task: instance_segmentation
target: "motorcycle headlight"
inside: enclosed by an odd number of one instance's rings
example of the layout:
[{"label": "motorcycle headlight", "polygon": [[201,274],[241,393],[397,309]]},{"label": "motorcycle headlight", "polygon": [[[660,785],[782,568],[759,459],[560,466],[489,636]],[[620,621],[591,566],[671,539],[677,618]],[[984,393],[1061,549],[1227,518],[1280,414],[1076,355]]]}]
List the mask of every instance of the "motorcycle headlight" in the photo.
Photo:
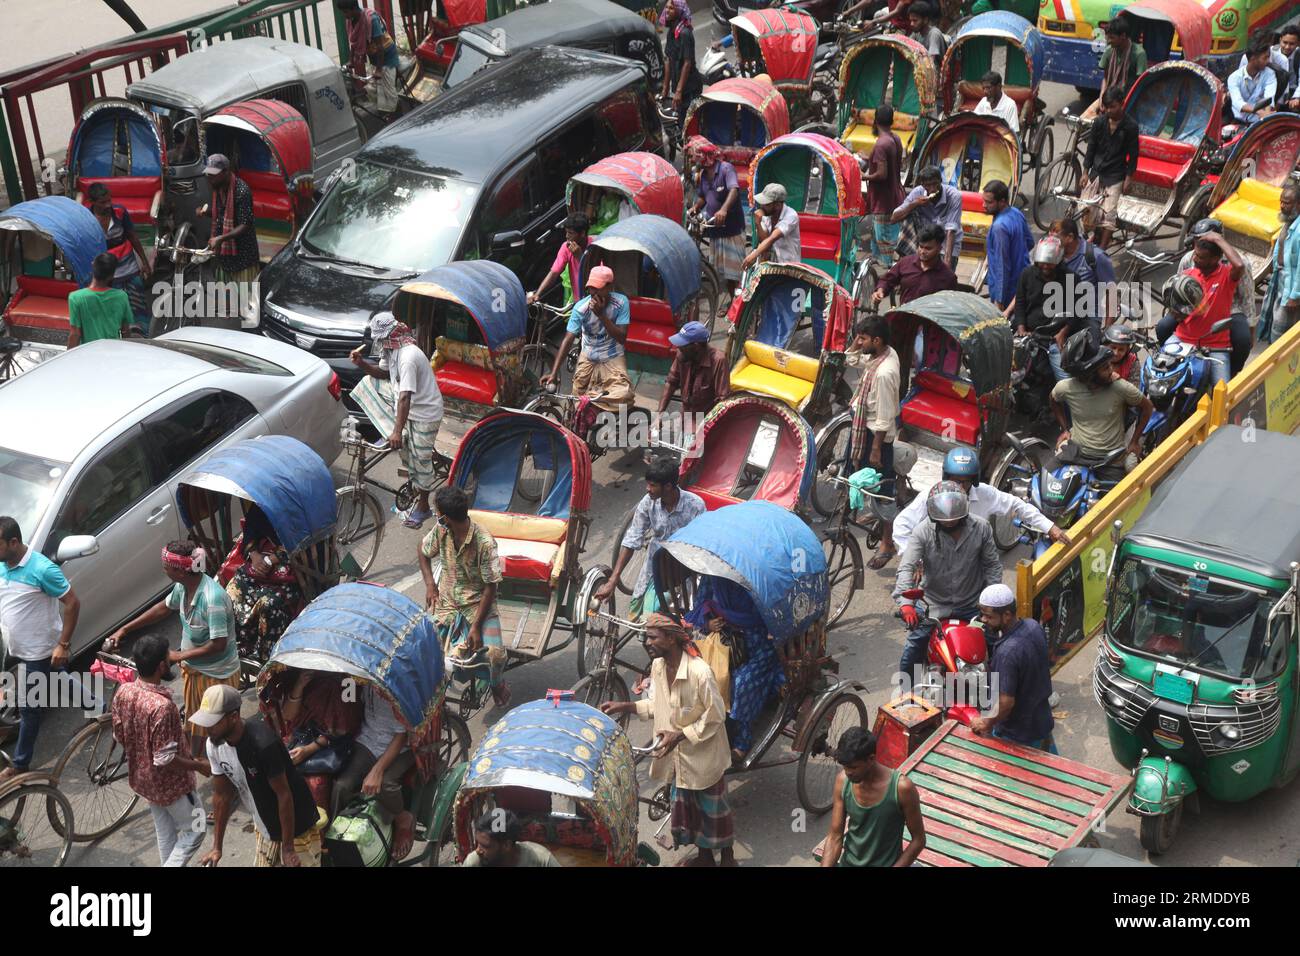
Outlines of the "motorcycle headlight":
[{"label": "motorcycle headlight", "polygon": [[957,658],[959,672],[963,674],[981,674],[985,672],[986,668],[984,662],[967,662],[960,658]]}]

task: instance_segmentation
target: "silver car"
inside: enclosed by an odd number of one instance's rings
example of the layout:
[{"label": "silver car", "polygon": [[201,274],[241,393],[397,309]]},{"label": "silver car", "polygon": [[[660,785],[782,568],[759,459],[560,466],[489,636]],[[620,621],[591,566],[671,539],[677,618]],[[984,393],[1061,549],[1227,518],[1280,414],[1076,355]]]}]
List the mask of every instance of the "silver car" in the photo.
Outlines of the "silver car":
[{"label": "silver car", "polygon": [[72,643],[73,655],[87,648],[162,595],[168,585],[159,565],[160,549],[169,541],[187,536],[176,509],[177,482],[193,465],[216,448],[265,433],[298,437],[331,464],[339,453],[343,411],[337,377],[322,360],[292,346],[242,332],[188,327],[151,340],[97,341],[72,349],[0,387],[0,511],[17,519],[26,544],[61,563],[82,604]]}]

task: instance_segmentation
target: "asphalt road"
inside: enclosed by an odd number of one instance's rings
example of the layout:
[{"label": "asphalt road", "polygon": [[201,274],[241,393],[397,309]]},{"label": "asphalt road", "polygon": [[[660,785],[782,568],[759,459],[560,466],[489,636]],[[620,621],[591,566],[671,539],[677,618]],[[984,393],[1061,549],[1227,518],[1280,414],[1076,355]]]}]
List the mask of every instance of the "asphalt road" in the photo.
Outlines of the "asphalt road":
[{"label": "asphalt road", "polygon": [[[1188,815],[1173,850],[1153,863],[1168,866],[1294,865],[1300,854],[1300,789],[1295,786],[1261,795],[1246,806],[1218,805],[1203,799],[1201,815]],[[796,798],[794,766],[785,765],[730,778],[729,797],[736,814],[737,855],[743,865],[812,865],[812,849],[825,834],[826,819],[805,818]],[[868,572],[865,586],[829,638],[843,677],[863,681],[870,718],[890,696],[889,680],[896,668],[904,636],[889,600],[892,567],[881,573]],[[1116,769],[1106,738],[1104,718],[1091,693],[1092,646],[1086,646],[1053,680],[1061,699],[1056,711],[1056,740],[1062,755],[1103,768]],[[642,493],[639,455],[602,457],[594,466],[593,526],[582,566],[608,562],[616,532]],[[147,812],[138,812],[116,833],[94,845],[74,847],[69,865],[110,866],[157,866],[152,825]],[[420,600],[422,595],[415,555],[420,535],[390,520],[372,578]],[[548,688],[571,686],[577,675],[574,652],[570,649],[509,672],[515,703],[541,697]],[[1101,845],[1137,859],[1144,856],[1137,838],[1137,819],[1120,809],[1113,812],[1100,836]],[[51,762],[82,720],[78,713],[61,712],[48,720],[41,733],[38,762]],[[253,840],[249,819],[240,813],[227,839],[225,864],[250,864]],[[1051,111],[1082,109],[1072,88],[1047,84],[1042,93]],[[706,10],[696,15],[701,50],[716,30]],[[475,742],[500,712],[481,711],[470,725]],[[657,827],[642,813],[641,839],[650,842]],[[1007,555],[1007,582],[1012,580],[1014,561],[1028,556],[1019,548]],[[175,623],[164,629],[174,644],[179,640]],[[665,863],[675,862],[683,853],[663,853]],[[635,740],[648,734],[648,726],[633,730]],[[648,392],[642,395],[647,405],[658,397]],[[246,713],[254,710],[249,698]]]}]

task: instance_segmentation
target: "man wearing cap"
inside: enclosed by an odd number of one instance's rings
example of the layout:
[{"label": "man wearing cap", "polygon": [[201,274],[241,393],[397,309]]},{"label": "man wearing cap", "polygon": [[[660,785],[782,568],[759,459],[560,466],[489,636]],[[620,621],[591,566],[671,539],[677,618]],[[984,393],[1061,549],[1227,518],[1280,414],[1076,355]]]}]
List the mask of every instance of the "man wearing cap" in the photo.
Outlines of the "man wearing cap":
[{"label": "man wearing cap", "polygon": [[989,649],[989,687],[998,697],[991,712],[971,721],[971,730],[977,734],[987,734],[1054,754],[1058,753],[1052,734],[1054,723],[1050,702],[1052,691],[1049,648],[1044,631],[1036,620],[1019,618],[1014,594],[1009,586],[1000,583],[984,588],[979,597],[979,608]]},{"label": "man wearing cap", "polygon": [[666,615],[654,612],[645,619],[647,651],[652,660],[650,678],[650,698],[632,702],[609,701],[601,705],[602,712],[612,715],[630,714],[652,719],[657,744],[649,774],[657,781],[672,781],[671,829],[676,847],[694,843],[700,850],[689,866],[715,866],[714,851],[721,850],[721,866],[734,866],[734,817],[727,801],[725,773],[732,763],[725,725],[725,711],[712,669],[696,652],[684,627]]},{"label": "man wearing cap", "polygon": [[762,212],[757,229],[759,243],[744,259],[743,267],[747,269],[757,262],[764,259],[779,263],[801,261],[800,221],[797,213],[786,204],[787,192],[784,186],[778,183],[771,183],[755,196],[755,204]]},{"label": "man wearing cap", "polygon": [[687,322],[676,334],[669,337],[669,342],[675,347],[676,352],[658,408],[659,416],[663,415],[673,395],[680,390],[683,415],[704,415],[729,394],[729,370],[725,356],[716,348],[709,344],[709,329],[700,322]]},{"label": "man wearing cap", "polygon": [[580,336],[581,350],[572,384],[574,393],[592,395],[594,403],[604,410],[614,412],[633,401],[633,389],[627,373],[625,347],[630,319],[630,306],[626,296],[613,290],[614,273],[608,266],[600,265],[591,269],[587,279],[587,295],[574,305],[551,371],[539,380],[544,387],[557,380],[560,367],[576,337]]},{"label": "man wearing cap", "polygon": [[[217,252],[216,261],[222,272],[225,281],[250,282],[256,280],[260,271],[260,259],[254,221],[253,198],[251,188],[232,171],[230,161],[224,154],[212,154],[208,158],[204,173],[211,190],[211,236],[207,247]],[[233,328],[238,328],[239,318],[235,315]],[[199,211],[202,215],[209,207],[205,206]]]},{"label": "man wearing cap", "polygon": [[[321,866],[321,834],[327,821],[325,812],[317,807],[307,783],[292,762],[282,738],[258,716],[245,722],[240,713],[241,696],[234,687],[219,685],[208,688],[190,722],[207,734],[206,751],[213,781],[213,847],[200,861],[201,866],[217,866],[223,854],[224,835],[237,798],[243,810],[252,816],[256,830],[255,866],[261,867]],[[286,834],[292,834],[292,840],[281,839]]]},{"label": "man wearing cap", "polygon": [[[444,411],[443,400],[429,359],[418,346],[411,328],[397,320],[392,312],[384,311],[376,314],[369,323],[368,338],[381,347],[382,355],[378,366],[365,358],[366,345],[360,346],[351,353],[352,362],[373,378],[391,381],[396,401],[395,411],[388,437],[388,447],[401,450],[419,500],[403,521],[404,528],[419,529],[431,515],[429,497],[437,481],[434,470],[435,443]],[[382,430],[389,429],[387,418],[373,423]]]},{"label": "man wearing cap", "polygon": [[961,223],[962,200],[960,191],[956,187],[942,183],[941,172],[937,166],[929,165],[918,173],[918,184],[906,196],[903,202],[892,213],[890,222],[901,223],[898,251],[905,255],[915,251],[917,237],[926,226],[937,225],[943,230],[942,259],[950,268],[955,270],[960,256],[963,234]]},{"label": "man wearing cap", "polygon": [[718,275],[726,282],[730,295],[734,297],[741,275],[745,251],[744,227],[745,219],[739,196],[739,184],[734,166],[721,158],[721,149],[701,136],[692,136],[689,146],[700,167],[698,186],[699,197],[691,209],[691,213],[699,213],[702,208],[708,225],[704,233],[709,239],[709,259]]},{"label": "man wearing cap", "polygon": [[[180,650],[169,652],[169,662],[182,664],[183,697],[185,713],[194,714],[206,692],[215,685],[238,687],[241,667],[237,649],[233,608],[230,597],[215,579],[207,574],[206,552],[189,541],[173,541],[161,551],[163,572],[174,584],[166,598],[125,624],[111,635],[105,645],[106,650],[116,649],[129,633],[160,623],[172,613],[180,615],[182,639]],[[196,756],[200,752],[206,732],[203,724],[195,724],[191,731],[191,751]]]},{"label": "man wearing cap", "polygon": [[551,268],[541,281],[535,291],[528,294],[527,300],[530,305],[540,300],[556,281],[561,281],[565,287],[565,303],[576,300],[576,290],[579,286],[578,280],[580,259],[589,242],[589,218],[581,213],[574,213],[566,218],[564,225],[565,240],[561,245]]}]

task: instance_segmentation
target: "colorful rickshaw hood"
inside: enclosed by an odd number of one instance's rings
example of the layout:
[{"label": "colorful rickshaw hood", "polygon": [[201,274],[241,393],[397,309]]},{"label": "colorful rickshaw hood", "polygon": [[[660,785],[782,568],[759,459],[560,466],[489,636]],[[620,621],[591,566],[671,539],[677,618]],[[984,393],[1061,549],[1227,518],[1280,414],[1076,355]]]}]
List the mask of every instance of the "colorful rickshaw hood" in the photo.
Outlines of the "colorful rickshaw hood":
[{"label": "colorful rickshaw hood", "polygon": [[[823,351],[842,352],[846,349],[853,320],[854,306],[852,295],[823,270],[801,263],[783,263],[761,262],[752,269],[744,286],[740,288],[728,311],[728,321],[734,327],[751,303],[757,303],[763,288],[782,277],[808,283],[819,288],[825,296],[825,329],[821,346]],[[784,349],[786,343],[767,343]],[[751,329],[746,335],[754,335]]]},{"label": "colorful rickshaw hood", "polygon": [[728,579],[748,591],[772,638],[780,642],[802,635],[810,626],[826,616],[829,604],[829,588],[825,558],[819,538],[801,518],[769,501],[748,501],[703,514],[672,535],[655,556],[654,577],[662,606],[669,606],[664,599],[673,561],[695,573]]},{"label": "colorful rickshaw hood", "polygon": [[[820,155],[832,173],[836,188],[837,209],[831,210],[825,209],[825,198],[819,212],[843,217],[861,215],[863,211],[861,169],[856,156],[839,141],[815,133],[789,133],[774,140],[758,152],[753,162],[753,172],[748,200],[753,204],[755,194],[770,182],[779,181],[771,173],[772,166],[779,165],[783,154],[796,150],[810,150]],[[785,183],[789,204],[796,208],[803,206],[803,194]]]},{"label": "colorful rickshaw hood", "polygon": [[79,284],[85,286],[91,281],[93,260],[98,255],[107,251],[105,235],[96,217],[88,208],[65,196],[49,196],[16,204],[0,213],[0,229],[17,232],[32,231],[56,245],[63,253],[67,264]]},{"label": "colorful rickshaw hood", "polygon": [[[1138,77],[1125,99],[1125,112],[1134,118],[1142,135],[1159,137],[1172,121],[1173,129],[1165,138],[1198,145],[1206,135],[1216,143],[1220,140],[1225,93],[1223,82],[1203,65],[1186,60],[1170,60],[1151,66]],[[1194,88],[1197,94],[1190,101],[1183,96],[1170,97],[1168,88],[1182,80],[1189,92]]]},{"label": "colorful rickshaw hood", "polygon": [[785,6],[749,11],[730,20],[733,33],[744,32],[756,40],[762,55],[766,74],[778,89],[805,90],[811,88],[819,30],[818,22],[808,14]]},{"label": "colorful rickshaw hood", "polygon": [[188,513],[183,487],[189,486],[238,497],[256,504],[267,517],[281,546],[291,553],[333,534],[336,521],[336,499],[333,479],[328,467],[318,454],[299,440],[288,436],[266,435],[238,442],[214,453],[180,479],[176,497],[182,522],[188,527],[194,524],[193,516]]},{"label": "colorful rickshaw hood", "polygon": [[589,166],[571,178],[566,188],[567,198],[571,198],[573,184],[576,183],[615,191],[625,197],[637,213],[657,215],[681,224],[684,212],[684,196],[680,175],[670,162],[655,154],[643,152],[627,152],[608,157]]},{"label": "colorful rickshaw hood", "polygon": [[[1027,86],[1033,90],[1038,90],[1046,63],[1046,46],[1041,34],[1032,23],[1014,13],[998,10],[979,14],[968,19],[954,35],[942,61],[939,80],[945,110],[952,110],[958,83],[963,79],[971,80],[970,71],[961,70],[963,56],[971,55],[969,50],[978,46],[981,38],[1004,41],[1008,46],[1015,46],[1022,52],[1028,79],[1028,84],[1013,83],[1011,74],[1003,78],[1006,86]],[[973,72],[981,74],[992,68],[992,54],[990,49],[987,53],[988,63],[980,61]]]},{"label": "colorful rickshaw hood", "polygon": [[[161,177],[164,150],[161,129],[152,114],[141,105],[122,98],[108,97],[93,101],[82,111],[80,119],[70,138],[66,163],[71,181],[79,178],[110,179],[122,176],[141,177]],[[126,117],[130,163],[130,171],[124,174],[113,170],[114,141],[117,123],[102,122],[107,118]]]},{"label": "colorful rickshaw hood", "polygon": [[[517,456],[513,458],[500,453],[503,446],[517,447],[522,442],[539,442],[533,445],[534,457],[540,452],[558,455],[555,480],[548,495],[538,506],[536,514],[543,517],[569,518],[575,513],[584,513],[589,509],[591,497],[591,465],[589,452],[585,443],[562,425],[540,414],[511,410],[489,415],[466,432],[456,453],[447,482],[449,486],[465,488],[472,475],[477,478],[474,508],[482,510],[506,512],[515,488]],[[492,465],[501,462],[509,463],[508,473]]]},{"label": "colorful rickshaw hood", "polygon": [[891,56],[905,61],[910,66],[912,79],[900,89],[896,79],[889,101],[896,111],[909,114],[927,114],[933,111],[937,102],[937,73],[933,58],[925,47],[912,37],[891,33],[868,38],[850,48],[845,55],[839,70],[839,94],[840,126],[844,125],[849,110],[874,107],[884,102],[885,86],[889,79],[889,72],[882,72],[879,78],[879,94],[871,104],[860,103],[855,94],[861,88],[870,53],[888,50]]},{"label": "colorful rickshaw hood", "polygon": [[1128,16],[1167,22],[1172,25],[1180,40],[1184,60],[1201,61],[1211,50],[1213,26],[1209,11],[1197,0],[1141,0],[1122,9]]},{"label": "colorful rickshaw hood", "polygon": [[402,285],[394,300],[394,312],[400,317],[406,314],[404,297],[420,296],[438,299],[460,305],[473,317],[489,350],[495,353],[521,347],[526,334],[527,310],[526,293],[517,275],[505,266],[490,259],[451,262],[437,267]]},{"label": "colorful rickshaw hood", "polygon": [[688,111],[683,128],[687,136],[698,134],[709,138],[708,131],[700,129],[699,111],[705,103],[728,103],[748,107],[761,117],[766,132],[765,143],[789,132],[789,113],[785,98],[779,90],[770,83],[756,78],[735,77],[722,80],[706,87]]},{"label": "colorful rickshaw hood", "polygon": [[265,170],[279,172],[287,185],[300,176],[313,174],[312,139],[310,129],[303,115],[291,106],[277,100],[265,99],[252,99],[227,106],[203,120],[204,126],[220,125],[256,135],[266,146],[275,167]]},{"label": "colorful rickshaw hood", "polygon": [[663,279],[671,310],[675,316],[700,292],[701,267],[699,250],[687,231],[678,223],[657,215],[640,214],[617,222],[592,239],[583,255],[580,266],[580,280],[585,287],[586,278],[597,261],[592,250],[602,250],[615,253],[637,252],[649,258]]},{"label": "colorful rickshaw hood", "polygon": [[[1251,178],[1275,187],[1285,184],[1293,169],[1300,146],[1300,114],[1283,112],[1272,114],[1249,126],[1237,141],[1229,155],[1211,195],[1208,208],[1215,209],[1237,190],[1243,177],[1245,163],[1253,158],[1256,164]],[[1269,152],[1266,147],[1285,137],[1291,142],[1287,148]]]}]

